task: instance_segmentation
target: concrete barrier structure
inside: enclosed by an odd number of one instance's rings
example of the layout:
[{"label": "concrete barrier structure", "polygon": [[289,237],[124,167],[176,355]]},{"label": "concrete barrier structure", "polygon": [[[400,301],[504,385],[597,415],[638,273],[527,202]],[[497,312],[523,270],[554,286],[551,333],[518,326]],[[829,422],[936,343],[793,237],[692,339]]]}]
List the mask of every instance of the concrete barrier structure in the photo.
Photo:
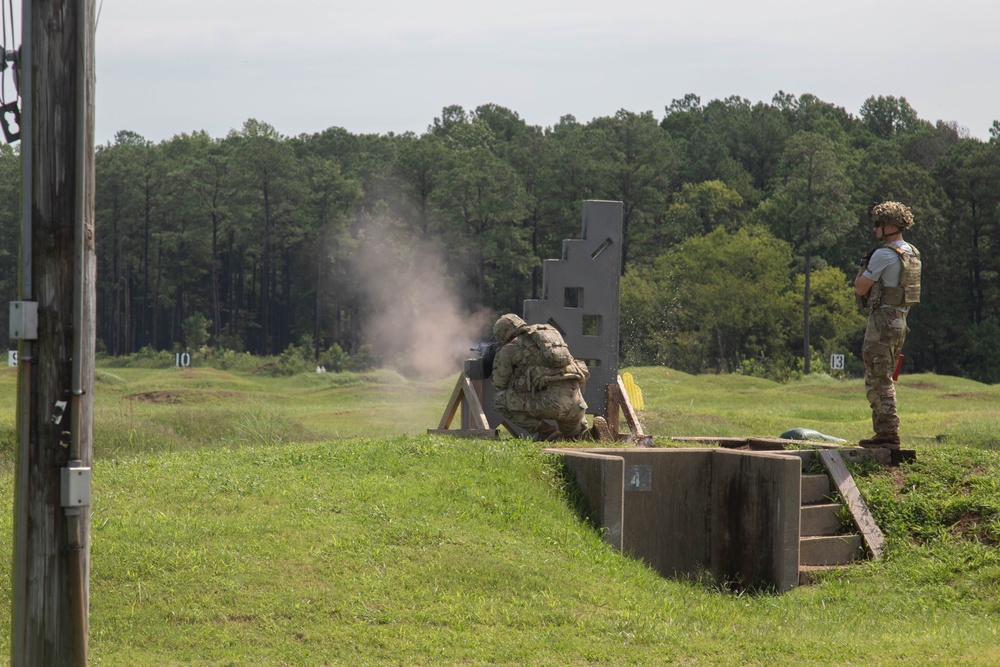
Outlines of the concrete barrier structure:
[{"label": "concrete barrier structure", "polygon": [[581,239],[564,239],[561,258],[543,260],[542,299],[524,301],[524,319],[530,324],[550,324],[559,330],[574,357],[588,364],[591,377],[583,394],[590,414],[606,416],[607,386],[618,382],[620,288],[623,205],[621,201],[583,201]]},{"label": "concrete barrier structure", "polygon": [[587,517],[596,526],[602,529],[604,540],[617,549],[622,550],[623,513],[624,463],[623,457],[605,455],[583,451],[579,451],[564,459],[566,469],[570,472],[572,480],[580,494]]},{"label": "concrete barrier structure", "polygon": [[715,449],[585,448],[551,448],[545,451],[560,455],[571,473],[591,518],[605,530],[605,539],[614,545],[617,540],[616,477],[618,464],[622,469],[620,550],[638,558],[666,577],[680,577],[710,573],[717,582],[744,588],[772,588],[781,592],[798,585],[801,469],[801,458],[777,452],[755,452]]}]

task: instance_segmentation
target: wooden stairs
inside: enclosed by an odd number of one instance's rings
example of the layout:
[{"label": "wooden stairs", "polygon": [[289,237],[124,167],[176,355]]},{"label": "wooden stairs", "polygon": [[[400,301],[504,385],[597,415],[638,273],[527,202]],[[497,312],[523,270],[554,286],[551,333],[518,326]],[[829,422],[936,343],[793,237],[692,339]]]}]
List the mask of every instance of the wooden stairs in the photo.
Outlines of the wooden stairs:
[{"label": "wooden stairs", "polygon": [[825,473],[802,475],[801,490],[799,562],[799,584],[811,583],[816,572],[846,566],[869,555],[876,559],[881,558],[883,547],[883,536],[870,514],[838,450],[822,450],[816,453],[825,468]]}]

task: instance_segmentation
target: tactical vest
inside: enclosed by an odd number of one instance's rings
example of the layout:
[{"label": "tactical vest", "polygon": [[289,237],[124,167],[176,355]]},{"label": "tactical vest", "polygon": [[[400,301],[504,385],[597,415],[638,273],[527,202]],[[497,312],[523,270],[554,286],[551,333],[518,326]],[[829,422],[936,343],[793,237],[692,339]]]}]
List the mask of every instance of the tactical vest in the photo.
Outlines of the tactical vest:
[{"label": "tactical vest", "polygon": [[874,309],[884,306],[907,307],[917,304],[920,300],[920,283],[921,265],[920,254],[917,248],[910,243],[911,254],[892,244],[884,244],[883,247],[893,250],[899,257],[902,265],[899,280],[899,285],[895,287],[885,286],[879,281],[873,288],[874,293],[869,306]]}]

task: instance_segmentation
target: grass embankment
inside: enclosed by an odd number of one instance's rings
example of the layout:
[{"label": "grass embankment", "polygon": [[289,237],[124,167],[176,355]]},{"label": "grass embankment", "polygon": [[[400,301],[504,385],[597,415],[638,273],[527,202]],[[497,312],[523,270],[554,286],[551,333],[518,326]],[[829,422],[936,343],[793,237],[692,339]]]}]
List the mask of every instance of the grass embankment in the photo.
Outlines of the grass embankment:
[{"label": "grass embankment", "polygon": [[[185,371],[115,371],[98,385],[91,589],[91,652],[94,665],[617,664],[785,665],[975,665],[1000,663],[1000,513],[995,388],[933,375],[904,379],[900,391],[906,431],[918,452],[917,463],[894,470],[860,469],[855,475],[889,537],[889,558],[826,576],[820,583],[779,596],[720,594],[704,583],[668,581],[609,548],[574,515],[563,494],[555,464],[532,443],[510,439],[478,441],[418,435],[437,423],[454,381],[415,386],[397,377],[361,378],[310,376],[277,381],[200,369]],[[775,435],[797,425],[852,439],[867,434],[867,416],[859,383],[812,378],[786,386],[744,377],[693,377],[662,369],[640,369],[634,373],[645,394],[647,430],[661,435]],[[8,438],[0,475],[0,553],[10,554],[12,480]],[[9,556],[0,561],[0,606],[9,609]],[[0,652],[8,653],[9,618],[0,614]],[[0,372],[0,394],[13,397],[12,372]],[[0,413],[8,429],[13,414]]]}]

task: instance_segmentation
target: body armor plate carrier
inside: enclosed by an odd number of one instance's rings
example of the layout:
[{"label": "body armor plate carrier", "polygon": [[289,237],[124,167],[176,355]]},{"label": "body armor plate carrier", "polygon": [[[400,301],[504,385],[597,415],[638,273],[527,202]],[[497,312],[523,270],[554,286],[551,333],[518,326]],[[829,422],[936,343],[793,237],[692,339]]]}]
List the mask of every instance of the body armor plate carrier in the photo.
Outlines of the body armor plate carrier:
[{"label": "body armor plate carrier", "polygon": [[897,253],[902,264],[899,280],[899,285],[895,287],[885,286],[879,282],[877,292],[869,303],[872,309],[884,306],[891,306],[900,308],[907,307],[907,308],[920,302],[920,286],[921,264],[920,254],[917,248],[911,244],[910,246],[911,254],[898,247],[887,243],[884,247],[888,248]]}]

